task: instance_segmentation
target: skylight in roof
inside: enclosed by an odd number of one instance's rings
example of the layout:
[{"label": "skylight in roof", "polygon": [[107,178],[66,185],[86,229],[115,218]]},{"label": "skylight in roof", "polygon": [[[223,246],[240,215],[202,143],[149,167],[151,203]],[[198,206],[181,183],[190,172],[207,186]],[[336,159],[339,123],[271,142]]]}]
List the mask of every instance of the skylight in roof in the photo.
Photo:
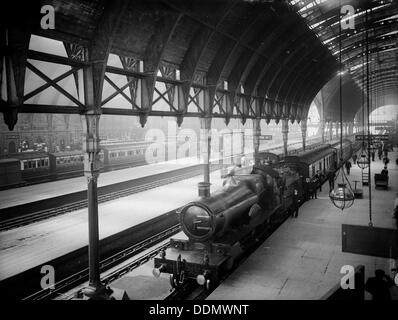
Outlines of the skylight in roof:
[{"label": "skylight in roof", "polygon": [[[344,22],[348,20],[349,19],[355,18],[363,15],[367,12],[365,11],[361,11],[353,15],[348,16],[345,18],[341,19],[341,22]],[[390,3],[386,4],[385,4],[372,8],[371,11],[372,12],[390,5]],[[339,21],[336,22],[331,25],[332,26],[334,26],[339,24]]]},{"label": "skylight in roof", "polygon": [[[367,64],[367,62],[363,63],[361,63],[352,67],[349,68],[350,72],[354,71]],[[370,61],[369,62],[370,64]]]},{"label": "skylight in roof", "polygon": [[398,19],[398,14],[392,16],[376,21],[379,22],[395,19]]},{"label": "skylight in roof", "polygon": [[378,38],[380,37],[384,37],[393,35],[398,33],[398,30],[396,30],[383,34],[377,36]]}]

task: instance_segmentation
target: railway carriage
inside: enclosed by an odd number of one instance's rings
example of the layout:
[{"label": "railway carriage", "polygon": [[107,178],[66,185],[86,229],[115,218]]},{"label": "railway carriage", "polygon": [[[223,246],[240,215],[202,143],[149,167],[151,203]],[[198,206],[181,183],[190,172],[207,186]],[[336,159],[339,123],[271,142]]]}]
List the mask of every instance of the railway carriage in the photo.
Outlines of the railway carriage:
[{"label": "railway carriage", "polygon": [[12,157],[18,159],[20,163],[20,167],[22,180],[28,180],[32,181],[41,179],[48,178],[49,172],[49,156],[47,152],[36,152],[26,152],[13,154]]},{"label": "railway carriage", "polygon": [[106,145],[101,145],[101,149],[103,150],[104,154],[104,166],[105,170],[111,170],[115,168],[118,168],[130,166],[132,167],[146,164],[145,152],[151,142],[141,142],[118,143]]},{"label": "railway carriage", "polygon": [[319,169],[319,171],[325,174],[330,171],[334,171],[336,168],[336,150],[332,148],[328,145],[316,149],[316,152],[312,151],[302,152],[297,155],[284,157],[283,161],[287,166],[297,170],[304,179],[308,178],[312,179]]},{"label": "railway carriage", "polygon": [[53,178],[60,178],[66,176],[81,175],[84,167],[84,153],[81,151],[75,150],[77,151],[69,151],[53,153],[49,153],[50,165],[50,176]]}]

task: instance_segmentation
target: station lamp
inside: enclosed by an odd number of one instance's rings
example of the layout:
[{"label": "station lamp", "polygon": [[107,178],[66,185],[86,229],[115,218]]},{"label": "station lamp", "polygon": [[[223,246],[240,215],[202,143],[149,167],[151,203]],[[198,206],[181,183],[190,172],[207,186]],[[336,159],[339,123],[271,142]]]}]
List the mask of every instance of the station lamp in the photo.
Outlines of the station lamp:
[{"label": "station lamp", "polygon": [[[358,158],[357,163],[358,167],[362,170],[367,169],[370,163],[370,159],[369,155],[366,150],[367,149],[365,143],[365,131],[364,133],[365,127],[365,95],[364,90],[361,90],[362,92],[362,143],[360,155]],[[363,83],[365,83],[365,67],[366,63],[364,54],[365,48],[365,46],[362,46],[362,53],[363,51],[362,60],[362,73]]]},{"label": "station lamp", "polygon": [[364,148],[363,146],[362,151],[357,161],[357,164],[359,168],[363,170],[367,168],[368,168],[369,164],[369,159],[368,155],[365,150],[365,146]]},{"label": "station lamp", "polygon": [[[354,202],[355,196],[352,190],[348,180],[346,180],[342,179],[343,182],[338,184],[337,188],[336,188],[330,192],[329,196],[334,206],[342,210],[343,210],[352,206]],[[343,168],[339,171],[342,172],[344,171]]]},{"label": "station lamp", "polygon": [[[343,211],[343,210],[352,206],[354,202],[355,196],[353,192],[350,184],[344,172],[344,165],[342,156],[343,152],[343,127],[342,110],[343,106],[342,85],[342,75],[339,78],[339,93],[340,115],[340,168],[338,173],[335,179],[337,182],[341,177],[341,183],[338,183],[337,187],[329,192],[329,196],[332,202],[335,206]],[[342,53],[341,38],[342,34],[341,29],[341,16],[340,14],[339,29],[339,55],[340,75],[342,71]]]}]

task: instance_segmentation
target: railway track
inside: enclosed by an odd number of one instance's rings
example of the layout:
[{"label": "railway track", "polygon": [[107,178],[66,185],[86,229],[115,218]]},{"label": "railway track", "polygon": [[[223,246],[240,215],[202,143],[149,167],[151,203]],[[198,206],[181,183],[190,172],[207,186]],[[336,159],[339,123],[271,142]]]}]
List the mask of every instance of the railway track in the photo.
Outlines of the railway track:
[{"label": "railway track", "polygon": [[[53,217],[70,212],[82,209],[88,207],[87,199],[79,201],[49,209],[38,211],[33,213],[2,221],[0,225],[0,231],[3,231],[19,227]],[[166,178],[132,187],[98,196],[98,203],[102,203],[128,196],[141,192],[152,189],[172,183],[191,178],[199,175],[203,172],[201,168],[194,168],[192,171],[178,175]],[[220,167],[217,165],[213,165],[212,171],[216,170]]]},{"label": "railway track", "polygon": [[[100,240],[101,251],[100,262],[100,269],[102,276],[102,281],[107,284],[151,259],[168,246],[168,239],[180,231],[178,216],[175,209],[159,216]],[[88,266],[87,245],[47,261],[43,261],[40,265],[31,268],[0,281],[0,296],[7,300],[40,300],[53,299],[65,295],[69,290],[77,288],[88,280],[89,271]],[[50,288],[42,289],[41,282],[43,275],[41,270],[44,265],[52,266],[56,272],[55,277],[56,283]]]},{"label": "railway track", "polygon": [[[67,213],[85,208],[88,206],[87,199],[82,200],[47,209],[37,211],[8,219],[2,220],[0,224],[0,232],[19,227],[43,220]],[[187,179],[202,174],[202,168],[194,168],[192,171],[171,177],[160,179],[156,181],[141,184],[141,185],[131,187],[101,195],[98,196],[98,203],[102,203],[148,190],[161,186]],[[211,172],[220,168],[220,164],[212,164]],[[294,148],[289,152],[298,152],[302,148]],[[280,148],[278,148],[270,148],[267,150],[271,152]],[[301,143],[296,142],[289,145],[294,146]],[[308,141],[314,141],[314,138]]]},{"label": "railway track", "polygon": [[[152,247],[179,232],[180,230],[179,224],[177,224],[161,232],[127,248],[107,258],[100,262],[100,271],[102,273],[117,265],[123,264],[123,266],[115,269],[104,277],[101,280],[104,285],[107,285],[143,264],[147,262],[169,246],[168,243],[157,246],[148,252],[135,259],[132,259],[134,256],[147,249]],[[59,296],[63,296],[65,292],[86,282],[89,276],[89,269],[86,268],[54,284],[54,288],[43,289],[22,299],[25,300],[44,300],[53,299]],[[133,260],[125,264],[122,263],[130,258]],[[81,291],[76,292],[76,296],[80,295]]]}]

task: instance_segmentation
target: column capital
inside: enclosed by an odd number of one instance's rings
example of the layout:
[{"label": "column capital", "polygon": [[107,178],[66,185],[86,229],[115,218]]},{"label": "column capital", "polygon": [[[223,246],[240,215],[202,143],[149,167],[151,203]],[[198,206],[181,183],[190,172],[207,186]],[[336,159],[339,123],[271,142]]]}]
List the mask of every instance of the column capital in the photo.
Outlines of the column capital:
[{"label": "column capital", "polygon": [[288,133],[289,131],[288,119],[282,119],[282,133]]},{"label": "column capital", "polygon": [[85,170],[84,173],[88,184],[92,182],[97,183],[99,175],[99,170]]},{"label": "column capital", "polygon": [[212,117],[210,115],[206,115],[202,117],[200,117],[200,124],[202,129],[210,129],[211,127]]}]

